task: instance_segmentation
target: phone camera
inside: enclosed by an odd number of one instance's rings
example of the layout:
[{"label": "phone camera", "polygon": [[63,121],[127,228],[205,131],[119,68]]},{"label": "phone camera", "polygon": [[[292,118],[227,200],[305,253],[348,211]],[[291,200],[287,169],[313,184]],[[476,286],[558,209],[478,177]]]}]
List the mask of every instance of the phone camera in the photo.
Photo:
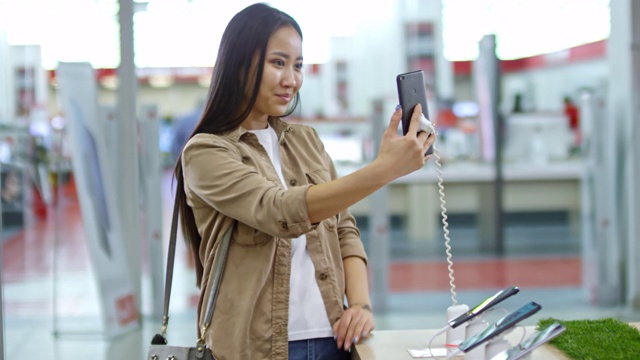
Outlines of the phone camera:
[{"label": "phone camera", "polygon": [[404,80],[404,78],[406,77],[402,76],[401,75],[400,80]]}]

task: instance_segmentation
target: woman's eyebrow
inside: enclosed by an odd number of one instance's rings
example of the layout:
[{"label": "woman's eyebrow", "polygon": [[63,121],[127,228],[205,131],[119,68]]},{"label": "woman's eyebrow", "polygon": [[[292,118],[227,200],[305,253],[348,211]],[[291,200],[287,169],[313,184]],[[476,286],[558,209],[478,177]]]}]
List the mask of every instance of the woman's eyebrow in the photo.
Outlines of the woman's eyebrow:
[{"label": "woman's eyebrow", "polygon": [[[290,55],[284,52],[278,51],[274,51],[276,52],[272,52],[271,55],[275,55],[280,56],[286,59],[289,59],[290,57]],[[295,59],[298,61],[300,61],[304,59],[302,58],[304,57],[300,56]]]}]

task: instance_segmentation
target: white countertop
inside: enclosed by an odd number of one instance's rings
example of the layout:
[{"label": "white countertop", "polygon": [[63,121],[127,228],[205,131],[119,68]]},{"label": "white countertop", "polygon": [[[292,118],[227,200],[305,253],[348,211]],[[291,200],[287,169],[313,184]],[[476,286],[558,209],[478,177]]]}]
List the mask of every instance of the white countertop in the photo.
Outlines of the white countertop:
[{"label": "white countertop", "polygon": [[[430,338],[436,334],[438,330],[432,329],[419,329],[417,330],[395,330],[373,331],[368,338],[364,339],[354,346],[352,352],[352,358],[355,360],[386,360],[391,359],[398,360],[405,359],[410,360],[414,358],[409,354],[408,349],[420,349],[428,347]],[[555,347],[549,344],[544,344],[532,352],[531,360],[565,360],[569,358],[566,355]],[[518,344],[522,337],[523,332],[519,329],[514,329],[514,331],[509,332],[503,337],[513,345]],[[443,347],[443,345],[446,335],[442,334],[434,339],[433,344],[434,347]],[[524,326],[525,336],[530,336],[535,330],[534,326]],[[640,323],[632,323],[630,324],[640,330]],[[444,359],[444,357],[440,357],[437,359]],[[457,360],[463,357],[456,357]]]}]

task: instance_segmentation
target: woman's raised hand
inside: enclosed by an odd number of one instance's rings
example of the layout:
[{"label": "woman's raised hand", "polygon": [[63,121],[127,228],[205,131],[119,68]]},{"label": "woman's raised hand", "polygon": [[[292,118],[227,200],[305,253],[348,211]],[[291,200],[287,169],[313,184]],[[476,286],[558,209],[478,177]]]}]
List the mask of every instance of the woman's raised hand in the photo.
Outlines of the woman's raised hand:
[{"label": "woman's raised hand", "polygon": [[389,181],[413,172],[424,166],[430,155],[425,156],[426,151],[433,145],[436,136],[424,131],[419,131],[420,119],[422,112],[421,106],[419,103],[414,109],[410,122],[409,128],[407,132],[404,136],[398,134],[397,130],[402,117],[402,111],[399,107],[393,114],[388,127],[384,132],[377,158],[375,161],[385,168],[390,178]]}]

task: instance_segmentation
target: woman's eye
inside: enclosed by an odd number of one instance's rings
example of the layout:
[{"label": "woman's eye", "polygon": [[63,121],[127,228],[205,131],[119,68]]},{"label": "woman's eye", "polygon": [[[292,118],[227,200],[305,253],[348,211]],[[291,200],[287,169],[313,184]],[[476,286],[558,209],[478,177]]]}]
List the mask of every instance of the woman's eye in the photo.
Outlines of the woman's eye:
[{"label": "woman's eye", "polygon": [[303,64],[301,63],[299,63],[295,65],[296,69],[301,70],[303,68]]},{"label": "woman's eye", "polygon": [[284,66],[285,64],[286,63],[282,60],[274,60],[273,63],[278,66]]}]

